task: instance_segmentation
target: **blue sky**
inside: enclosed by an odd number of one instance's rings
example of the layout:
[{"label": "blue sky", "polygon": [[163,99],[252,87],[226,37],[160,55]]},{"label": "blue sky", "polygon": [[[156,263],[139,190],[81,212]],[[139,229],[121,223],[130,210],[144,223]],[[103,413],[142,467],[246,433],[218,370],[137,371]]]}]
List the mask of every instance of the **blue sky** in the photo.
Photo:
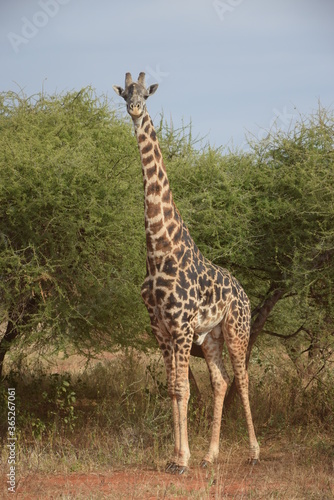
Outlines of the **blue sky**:
[{"label": "blue sky", "polygon": [[99,94],[108,94],[117,106],[121,104],[112,88],[112,84],[123,85],[125,72],[130,71],[136,78],[141,70],[147,72],[147,83],[159,82],[159,89],[147,104],[153,120],[159,121],[161,111],[168,122],[172,121],[175,127],[192,120],[193,133],[213,145],[244,147],[246,130],[257,138],[264,137],[274,123],[285,131],[299,114],[306,115],[317,108],[319,99],[325,107],[334,107],[334,0],[124,0],[120,1],[92,0],[0,0],[0,50],[1,62],[0,91],[23,89],[28,96],[43,89],[48,93],[61,92],[92,85]]}]

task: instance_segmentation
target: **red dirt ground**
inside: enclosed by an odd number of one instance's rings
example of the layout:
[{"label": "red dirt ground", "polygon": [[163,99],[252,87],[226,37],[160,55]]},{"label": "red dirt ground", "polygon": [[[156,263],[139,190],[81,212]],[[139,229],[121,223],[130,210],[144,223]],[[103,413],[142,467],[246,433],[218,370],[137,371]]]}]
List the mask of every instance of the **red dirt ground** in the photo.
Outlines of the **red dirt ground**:
[{"label": "red dirt ground", "polygon": [[193,467],[183,476],[176,476],[152,469],[129,468],[122,470],[109,470],[93,473],[72,473],[68,475],[32,473],[24,477],[18,478],[16,494],[11,497],[28,500],[51,499],[109,499],[121,500],[139,499],[144,500],[167,499],[177,499],[181,500],[191,498],[200,500],[219,499],[249,499],[264,500],[275,498],[291,500],[306,499],[313,499],[330,500],[334,498],[334,481],[328,481],[328,475],[317,474],[312,466],[307,472],[304,467],[300,468],[293,462],[286,464],[287,455],[275,456],[253,467],[245,463],[233,462],[216,465],[212,470],[203,470],[198,467]]},{"label": "red dirt ground", "polygon": [[92,498],[139,499],[151,500],[160,499],[184,499],[195,498],[199,499],[228,498],[245,498],[253,483],[251,476],[245,478],[240,481],[226,481],[226,477],[221,481],[215,480],[208,472],[197,469],[191,469],[185,476],[175,476],[153,470],[147,470],[129,469],[131,470],[84,474],[76,473],[68,475],[49,475],[33,474],[20,480],[18,485],[16,497],[28,500],[62,498],[62,494],[68,498]]}]

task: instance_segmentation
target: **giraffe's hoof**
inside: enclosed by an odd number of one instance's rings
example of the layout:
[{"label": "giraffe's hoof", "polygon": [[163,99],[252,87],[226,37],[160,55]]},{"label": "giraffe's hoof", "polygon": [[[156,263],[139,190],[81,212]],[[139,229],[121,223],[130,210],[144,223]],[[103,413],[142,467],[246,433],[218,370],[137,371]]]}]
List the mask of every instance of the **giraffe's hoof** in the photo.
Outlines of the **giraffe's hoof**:
[{"label": "giraffe's hoof", "polygon": [[202,460],[200,464],[200,467],[204,469],[209,467],[210,466],[210,462],[206,460]]},{"label": "giraffe's hoof", "polygon": [[248,459],[248,461],[249,465],[253,466],[257,464],[259,464],[260,460],[256,458],[252,458]]},{"label": "giraffe's hoof", "polygon": [[168,462],[166,465],[165,472],[172,474],[179,475],[185,474],[188,469],[186,466],[182,466],[177,464],[174,462]]},{"label": "giraffe's hoof", "polygon": [[178,467],[176,463],[174,462],[167,462],[165,469],[165,472],[170,473],[172,473],[172,475],[177,467]]},{"label": "giraffe's hoof", "polygon": [[182,475],[186,473],[188,469],[186,466],[177,466],[177,471],[176,469],[175,474]]}]

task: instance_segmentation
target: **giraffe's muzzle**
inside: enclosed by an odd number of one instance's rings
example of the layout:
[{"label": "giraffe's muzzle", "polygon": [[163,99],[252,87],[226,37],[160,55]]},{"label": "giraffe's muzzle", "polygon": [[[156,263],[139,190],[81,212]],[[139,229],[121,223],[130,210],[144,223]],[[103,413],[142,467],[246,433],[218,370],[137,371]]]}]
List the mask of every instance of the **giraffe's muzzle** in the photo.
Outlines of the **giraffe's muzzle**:
[{"label": "giraffe's muzzle", "polygon": [[143,108],[140,102],[136,103],[130,103],[128,107],[128,111],[131,116],[136,117],[140,117],[143,112]]}]

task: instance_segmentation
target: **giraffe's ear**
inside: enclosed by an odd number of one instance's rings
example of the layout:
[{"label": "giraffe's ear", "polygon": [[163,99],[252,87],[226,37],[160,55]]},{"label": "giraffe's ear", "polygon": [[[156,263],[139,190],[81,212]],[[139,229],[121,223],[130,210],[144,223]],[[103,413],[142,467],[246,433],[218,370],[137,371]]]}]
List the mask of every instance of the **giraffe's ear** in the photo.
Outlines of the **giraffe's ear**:
[{"label": "giraffe's ear", "polygon": [[123,97],[124,91],[124,89],[123,88],[119,86],[113,85],[112,87],[117,94],[122,97]]},{"label": "giraffe's ear", "polygon": [[154,85],[150,85],[147,90],[148,90],[148,96],[149,96],[153,95],[156,91],[158,87],[158,84],[152,84]]}]

